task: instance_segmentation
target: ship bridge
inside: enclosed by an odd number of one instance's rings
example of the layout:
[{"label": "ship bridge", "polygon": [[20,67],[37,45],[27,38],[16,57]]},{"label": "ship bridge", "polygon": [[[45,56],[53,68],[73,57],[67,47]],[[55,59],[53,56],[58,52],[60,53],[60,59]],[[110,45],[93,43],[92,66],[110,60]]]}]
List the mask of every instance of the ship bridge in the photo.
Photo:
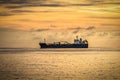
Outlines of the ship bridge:
[{"label": "ship bridge", "polygon": [[78,39],[78,37],[77,35],[75,40],[74,38],[74,44],[88,44],[88,41],[86,40],[82,40],[82,38]]}]

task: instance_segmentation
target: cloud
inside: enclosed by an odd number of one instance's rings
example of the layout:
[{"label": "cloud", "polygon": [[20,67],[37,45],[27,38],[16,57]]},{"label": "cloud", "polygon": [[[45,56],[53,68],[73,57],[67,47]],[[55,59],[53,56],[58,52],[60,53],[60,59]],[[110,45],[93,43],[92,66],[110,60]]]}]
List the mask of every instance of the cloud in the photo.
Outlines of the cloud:
[{"label": "cloud", "polygon": [[0,16],[8,16],[15,15],[7,12],[6,12],[0,12]]},{"label": "cloud", "polygon": [[89,26],[91,27],[87,27],[86,30],[92,30],[96,28],[93,26]]},{"label": "cloud", "polygon": [[[0,0],[0,3],[3,4],[9,4],[7,3],[12,4],[22,4],[29,3],[29,0]],[[38,1],[42,1],[44,0],[40,0]],[[30,0],[30,2],[31,2],[31,1]]]},{"label": "cloud", "polygon": [[85,3],[87,4],[70,4],[67,6],[93,6],[95,4],[88,3],[90,4]]},{"label": "cloud", "polygon": [[84,29],[80,27],[76,27],[74,28],[67,28],[67,30],[73,30],[73,32],[71,33],[76,34],[82,29]]},{"label": "cloud", "polygon": [[97,35],[100,36],[102,37],[103,36],[108,36],[109,33],[107,32],[101,32]]},{"label": "cloud", "polygon": [[119,0],[90,0],[90,3],[100,4],[105,5],[120,5],[120,4]]},{"label": "cloud", "polygon": [[91,30],[96,28],[94,26],[90,26],[86,28],[79,27],[71,28],[66,28],[69,30]]},{"label": "cloud", "polygon": [[120,19],[120,17],[89,17],[92,18],[96,18],[107,19]]},{"label": "cloud", "polygon": [[91,33],[87,33],[86,37],[87,35],[87,37],[92,36],[92,37],[95,36],[96,32],[89,32]]},{"label": "cloud", "polygon": [[[101,37],[110,37],[108,38],[113,37],[120,37],[120,31],[96,31],[98,32],[93,32],[94,36],[96,33],[96,36]],[[91,31],[91,33],[92,33],[92,32]],[[92,36],[93,36],[93,35],[92,34]]]},{"label": "cloud", "polygon": [[67,30],[73,30],[73,32],[71,33],[76,34],[81,30],[92,30],[96,28],[93,26],[91,26],[86,28],[79,27],[71,28],[67,28]]},{"label": "cloud", "polygon": [[85,1],[87,0],[79,1],[75,1],[75,3],[71,2],[72,1],[68,1],[54,0],[0,0],[0,4],[20,4],[16,6],[17,5],[11,6],[6,6],[6,8],[15,8],[30,7],[34,7],[38,6],[45,7],[59,7],[74,6],[91,6],[100,4],[104,5],[103,4],[109,5],[107,4],[114,4],[119,5],[120,3],[119,1],[115,0],[114,2],[109,0],[105,1],[101,0],[95,0]]},{"label": "cloud", "polygon": [[18,30],[11,28],[6,28],[8,27],[4,28],[6,27],[0,27],[0,31],[6,32],[5,31],[9,32],[18,31]]},{"label": "cloud", "polygon": [[120,30],[119,32],[114,32],[110,34],[113,36],[120,37]]},{"label": "cloud", "polygon": [[61,4],[56,3],[52,3],[50,4],[43,4],[35,5],[33,6],[37,6],[48,7],[61,7],[66,6]]},{"label": "cloud", "polygon": [[[22,13],[27,12],[28,13],[39,12],[37,13],[41,12],[45,13],[52,12],[64,12],[62,11],[50,11],[50,10],[38,11],[26,10],[11,10],[11,12],[16,13]],[[70,12],[68,11],[63,11],[66,12]]]},{"label": "cloud", "polygon": [[91,2],[102,2],[102,0],[91,0]]},{"label": "cloud", "polygon": [[[61,7],[74,6],[91,6],[95,4],[91,3],[78,3],[80,2],[76,3],[69,3],[69,1],[67,2],[62,1],[50,0],[0,0],[0,4],[14,4],[12,5],[7,5],[9,6],[5,5],[6,8],[14,9],[15,8],[29,7]],[[18,5],[13,5],[16,4]]]},{"label": "cloud", "polygon": [[28,12],[35,12],[37,11],[27,10],[12,10],[11,12],[19,13]]},{"label": "cloud", "polygon": [[43,4],[39,3],[41,4],[23,4],[25,5],[21,4],[20,4],[16,6],[16,5],[7,6],[4,8],[8,8],[12,9],[17,8],[30,7],[62,7],[75,6],[92,6],[94,4],[66,4],[52,3],[47,4],[49,3],[41,3]]},{"label": "cloud", "polygon": [[19,5],[15,6],[16,5],[12,5],[10,6],[5,6],[5,8],[13,9],[16,8],[20,8],[25,7],[23,5]]},{"label": "cloud", "polygon": [[114,5],[120,5],[120,2],[107,2],[103,4]]},{"label": "cloud", "polygon": [[113,26],[120,27],[120,24],[101,24],[101,26]]},{"label": "cloud", "polygon": [[29,7],[39,7],[37,6],[42,7],[58,7],[67,6],[59,3],[56,3],[52,2],[52,1],[48,3],[47,1],[49,0],[33,0],[35,1],[31,0],[30,1],[26,0],[15,0],[17,1],[13,0],[1,0],[0,4],[1,3],[2,4],[9,4],[7,3],[12,4],[18,4],[16,5],[10,5],[5,7],[8,8],[12,8],[10,9],[15,8]]},{"label": "cloud", "polygon": [[29,30],[27,30],[17,29],[14,25],[12,26],[7,27],[9,26],[0,26],[0,32],[29,32]]},{"label": "cloud", "polygon": [[52,29],[47,28],[45,29],[32,29],[29,31],[41,32],[50,30]]},{"label": "cloud", "polygon": [[[0,12],[0,16],[8,16],[17,15],[23,13],[43,13],[56,12],[64,12],[62,11],[54,11],[46,10],[40,11],[28,10],[22,10],[19,9],[15,10],[11,10],[8,12],[9,11]],[[63,11],[66,12],[71,12],[69,11]]]},{"label": "cloud", "polygon": [[79,30],[75,30],[71,33],[76,34],[80,31]]},{"label": "cloud", "polygon": [[[54,22],[56,21],[48,20],[36,20],[24,19],[17,19],[14,21],[18,21],[27,22],[31,22],[44,23],[49,23]],[[51,29],[52,28],[56,26],[51,27],[50,25]]]},{"label": "cloud", "polygon": [[74,28],[66,28],[69,30],[77,30],[84,29],[80,27],[76,27]]}]

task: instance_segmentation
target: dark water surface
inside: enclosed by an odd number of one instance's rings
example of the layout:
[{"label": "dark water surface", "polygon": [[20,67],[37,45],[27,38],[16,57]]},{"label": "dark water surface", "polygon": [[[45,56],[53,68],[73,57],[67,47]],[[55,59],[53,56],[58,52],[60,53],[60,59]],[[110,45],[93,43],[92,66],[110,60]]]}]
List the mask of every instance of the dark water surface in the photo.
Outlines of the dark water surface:
[{"label": "dark water surface", "polygon": [[0,80],[120,80],[120,52],[119,50],[107,49],[102,49],[98,48],[96,49],[90,48],[92,49],[0,49]]}]

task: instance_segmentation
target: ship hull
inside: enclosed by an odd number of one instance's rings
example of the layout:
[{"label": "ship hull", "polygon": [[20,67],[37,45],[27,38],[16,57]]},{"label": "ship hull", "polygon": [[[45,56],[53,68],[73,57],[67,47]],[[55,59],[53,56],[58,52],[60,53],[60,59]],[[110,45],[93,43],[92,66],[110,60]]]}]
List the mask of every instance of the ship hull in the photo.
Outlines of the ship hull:
[{"label": "ship hull", "polygon": [[48,44],[44,43],[39,43],[40,47],[41,48],[88,48],[88,44]]}]

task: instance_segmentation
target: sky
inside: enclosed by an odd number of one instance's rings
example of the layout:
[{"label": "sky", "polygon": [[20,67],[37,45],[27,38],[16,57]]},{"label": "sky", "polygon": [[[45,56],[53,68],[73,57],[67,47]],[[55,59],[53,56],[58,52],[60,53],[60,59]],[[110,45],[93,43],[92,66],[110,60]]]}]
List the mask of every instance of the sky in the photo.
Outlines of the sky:
[{"label": "sky", "polygon": [[120,20],[120,1],[118,0],[0,0],[0,48],[39,48],[38,42],[43,42],[45,37],[47,43],[62,41],[67,41],[71,43],[73,43],[73,41],[76,36],[81,37],[84,39],[87,39],[89,43],[89,47],[93,47],[114,48],[120,48]]}]

